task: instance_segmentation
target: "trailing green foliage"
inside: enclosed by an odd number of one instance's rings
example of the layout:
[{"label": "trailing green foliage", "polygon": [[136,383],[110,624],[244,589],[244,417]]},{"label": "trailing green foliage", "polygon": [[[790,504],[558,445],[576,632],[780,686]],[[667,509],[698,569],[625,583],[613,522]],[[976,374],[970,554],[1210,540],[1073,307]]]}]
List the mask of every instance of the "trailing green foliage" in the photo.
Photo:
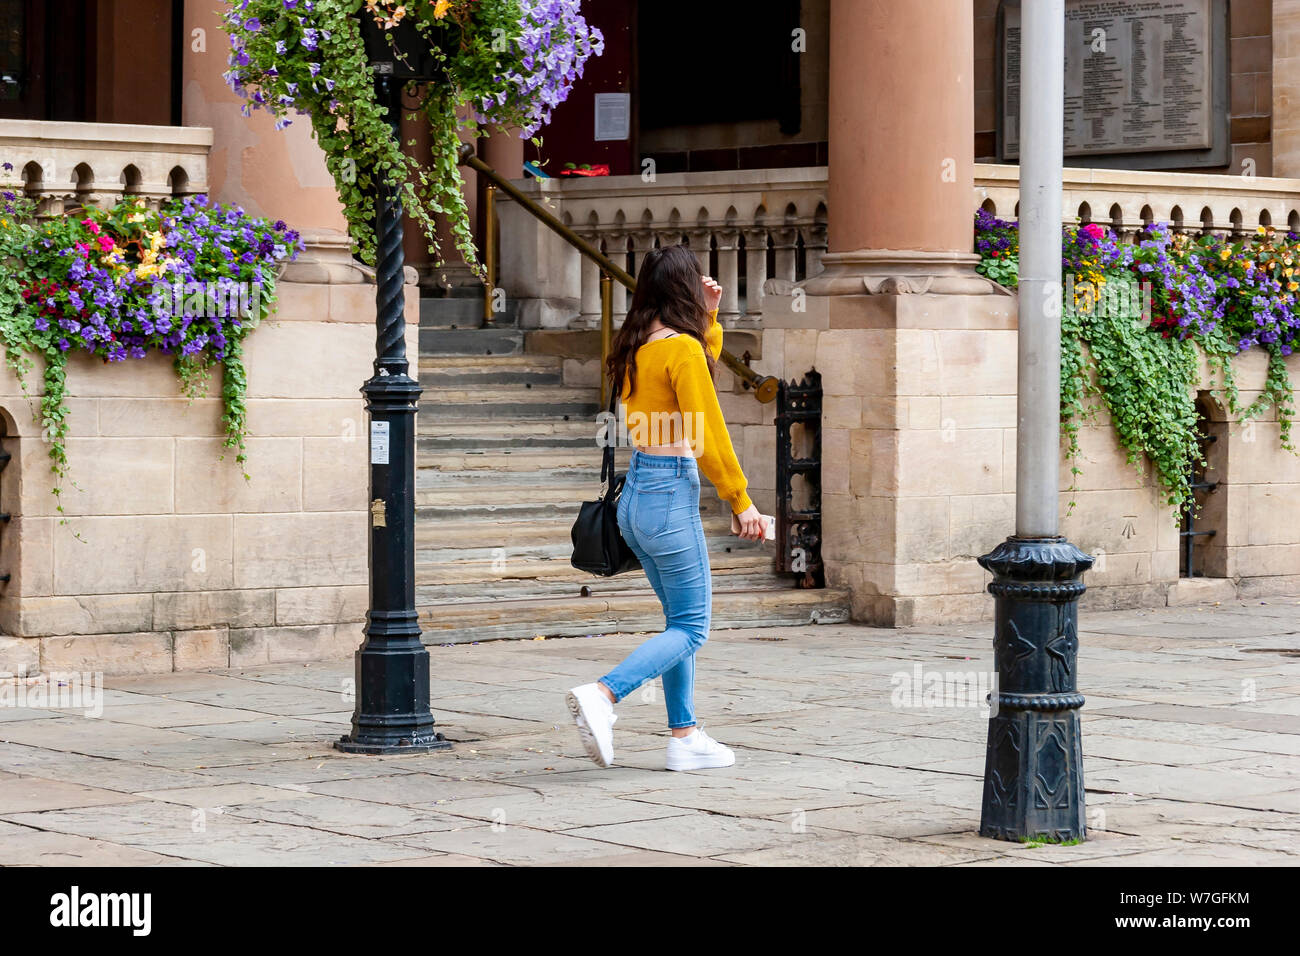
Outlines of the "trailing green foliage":
[{"label": "trailing green foliage", "polygon": [[[1103,226],[1088,224],[1064,229],[1061,373],[1061,418],[1073,475],[1079,476],[1079,429],[1105,407],[1117,436],[1136,468],[1149,461],[1175,516],[1195,504],[1190,485],[1197,465],[1204,465],[1196,392],[1205,387],[1235,421],[1245,422],[1276,408],[1283,447],[1295,451],[1290,438],[1295,405],[1286,361],[1300,335],[1300,237],[1261,228],[1256,235],[1231,241],[1219,237],[1173,234],[1162,223],[1148,226],[1133,245],[1120,244]],[[1018,226],[981,210],[976,217],[976,247],[981,255],[980,273],[1012,288],[1018,284]],[[1243,407],[1232,359],[1253,348],[1267,353],[1267,376],[1260,395]],[[1210,372],[1209,381],[1200,381],[1202,355]]]}]

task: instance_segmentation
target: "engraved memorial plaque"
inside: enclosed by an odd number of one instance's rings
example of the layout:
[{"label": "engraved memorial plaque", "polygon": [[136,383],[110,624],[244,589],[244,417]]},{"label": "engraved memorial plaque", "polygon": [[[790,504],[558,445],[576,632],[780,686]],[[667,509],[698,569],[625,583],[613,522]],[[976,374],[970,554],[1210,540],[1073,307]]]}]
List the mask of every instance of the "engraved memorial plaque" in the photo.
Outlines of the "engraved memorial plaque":
[{"label": "engraved memorial plaque", "polygon": [[[1215,99],[1214,0],[1067,0],[1065,34],[1065,156],[1079,156],[1208,149],[1214,145]],[[1020,5],[1006,4],[1002,24],[1002,125],[1004,158],[1015,159],[1019,155]]]}]

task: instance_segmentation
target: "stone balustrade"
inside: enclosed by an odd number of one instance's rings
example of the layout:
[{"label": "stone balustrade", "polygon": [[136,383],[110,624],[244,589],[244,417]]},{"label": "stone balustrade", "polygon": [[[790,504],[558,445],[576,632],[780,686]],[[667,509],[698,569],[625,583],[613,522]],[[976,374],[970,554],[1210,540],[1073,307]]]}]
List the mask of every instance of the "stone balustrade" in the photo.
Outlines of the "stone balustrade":
[{"label": "stone balustrade", "polygon": [[[725,291],[719,314],[725,325],[756,325],[762,310],[762,288],[769,277],[795,281],[817,273],[826,247],[826,168],[786,168],[658,175],[648,181],[639,175],[564,179],[532,180],[522,186],[534,200],[542,202],[585,239],[635,276],[645,253],[657,245],[686,242],[696,254],[703,270],[717,278]],[[600,310],[599,269],[584,258],[579,266],[578,317],[567,324],[580,328],[598,325]],[[521,294],[514,274],[509,246],[517,240],[513,228],[526,225],[515,205],[503,196],[501,203],[503,246],[503,286],[513,295]],[[618,317],[626,312],[626,292],[616,285],[613,310]],[[578,256],[565,246],[564,255]]]},{"label": "stone balustrade", "polygon": [[[761,327],[764,287],[769,278],[794,282],[819,273],[827,242],[827,183],[825,166],[660,175],[647,182],[640,176],[529,180],[521,188],[634,275],[646,251],[664,242],[686,242],[724,288],[720,317],[728,327]],[[1099,222],[1129,241],[1150,222],[1167,222],[1180,231],[1243,235],[1264,224],[1300,232],[1300,180],[1225,175],[1070,168],[1065,171],[1062,221]],[[523,313],[535,325],[589,328],[599,324],[599,270],[504,197],[500,201],[503,241],[501,286],[524,303]],[[1018,205],[1018,167],[977,163],[971,209],[981,206],[1004,218],[1015,218]],[[626,295],[615,285],[615,321],[626,311]]]},{"label": "stone balustrade", "polygon": [[[1080,168],[1066,168],[1064,177],[1063,221],[1096,222],[1111,228],[1122,238],[1130,241],[1139,230],[1153,222],[1169,223],[1177,231],[1241,236],[1254,231],[1261,225],[1300,232],[1300,180],[1203,173],[1179,173]],[[1016,218],[1018,206],[1018,166],[977,164],[975,173],[976,203],[1002,218]]]},{"label": "stone balustrade", "polygon": [[170,197],[205,193],[208,188],[208,163],[214,135],[210,128],[35,121],[2,119],[0,123],[0,188],[23,193],[38,202],[38,216],[51,217],[79,207],[94,206],[106,209],[125,195],[143,197],[153,209]]}]

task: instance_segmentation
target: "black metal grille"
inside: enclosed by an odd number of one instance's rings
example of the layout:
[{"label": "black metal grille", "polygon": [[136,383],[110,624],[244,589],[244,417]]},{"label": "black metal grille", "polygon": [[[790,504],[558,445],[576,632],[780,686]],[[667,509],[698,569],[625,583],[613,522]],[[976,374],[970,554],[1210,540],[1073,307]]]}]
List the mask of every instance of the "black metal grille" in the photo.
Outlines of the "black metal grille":
[{"label": "black metal grille", "polygon": [[[1211,495],[1217,488],[1219,483],[1205,480],[1205,462],[1203,460],[1194,467],[1192,483],[1190,485],[1193,494],[1184,511],[1179,535],[1182,551],[1181,576],[1190,578],[1204,576],[1202,572],[1196,571],[1195,558],[1195,545],[1197,538],[1213,538],[1217,533],[1215,529],[1197,528],[1197,492]],[[1202,442],[1202,460],[1206,457],[1207,447],[1217,441],[1217,436],[1207,434]]]},{"label": "black metal grille", "polygon": [[[777,572],[798,576],[798,587],[819,588],[826,586],[821,553],[822,529],[821,496],[821,429],[823,394],[820,373],[812,369],[799,381],[779,382],[775,421],[776,435],[776,501]],[[807,438],[809,450],[807,457],[797,457],[792,446],[792,426],[802,425]],[[796,508],[793,498],[796,475],[806,481],[808,497],[805,508]]]},{"label": "black metal grille", "polygon": [[[0,472],[4,471],[10,463],[12,456],[9,452],[0,450]],[[0,513],[0,522],[7,525],[11,519],[11,514],[6,511]],[[11,574],[6,571],[0,574],[0,584],[7,584],[11,579]]]}]

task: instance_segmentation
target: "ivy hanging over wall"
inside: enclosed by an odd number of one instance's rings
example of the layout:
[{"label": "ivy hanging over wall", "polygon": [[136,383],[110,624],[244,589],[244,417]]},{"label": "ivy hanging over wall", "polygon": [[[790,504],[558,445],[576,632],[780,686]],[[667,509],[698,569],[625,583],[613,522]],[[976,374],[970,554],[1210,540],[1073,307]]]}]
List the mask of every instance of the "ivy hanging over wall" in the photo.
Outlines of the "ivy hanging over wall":
[{"label": "ivy hanging over wall", "polygon": [[[1248,421],[1276,407],[1283,446],[1294,451],[1290,435],[1296,408],[1286,362],[1300,337],[1300,237],[1262,227],[1255,235],[1235,240],[1174,234],[1163,223],[1148,226],[1133,245],[1122,244],[1098,223],[1064,228],[1061,384],[1062,422],[1074,475],[1080,474],[1078,433],[1084,423],[1095,420],[1100,399],[1132,464],[1150,460],[1175,515],[1192,504],[1191,480],[1195,465],[1201,462],[1201,438],[1194,393],[1204,384],[1237,421]],[[980,273],[1011,288],[1018,284],[1018,224],[999,219],[982,210],[976,214],[975,231]],[[1263,350],[1269,359],[1266,382],[1258,397],[1244,407],[1233,371],[1233,357],[1253,349]],[[1211,382],[1198,381],[1202,354],[1211,372]]]},{"label": "ivy hanging over wall", "polygon": [[42,363],[42,386],[37,417],[48,445],[56,498],[70,474],[66,443],[69,428],[66,373],[68,356],[82,351],[111,364],[145,357],[154,351],[173,356],[182,391],[192,399],[203,395],[215,367],[220,366],[226,446],[235,450],[237,462],[244,463],[246,373],[243,364],[243,339],[274,306],[276,281],[282,265],[300,252],[300,237],[285,224],[248,216],[238,206],[215,204],[203,196],[174,200],[155,213],[140,199],[125,199],[107,211],[91,209],[69,216],[37,221],[32,202],[11,192],[0,193],[0,338],[7,362],[25,391],[37,359]]}]

